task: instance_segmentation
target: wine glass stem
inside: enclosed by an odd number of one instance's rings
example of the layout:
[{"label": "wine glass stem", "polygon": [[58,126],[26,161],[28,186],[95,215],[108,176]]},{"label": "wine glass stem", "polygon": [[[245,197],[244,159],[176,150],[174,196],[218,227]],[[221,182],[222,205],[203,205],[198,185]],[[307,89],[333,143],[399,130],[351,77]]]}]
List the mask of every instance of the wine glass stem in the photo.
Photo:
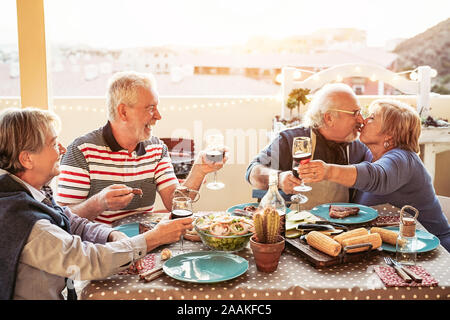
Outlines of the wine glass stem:
[{"label": "wine glass stem", "polygon": [[214,174],[214,183],[217,184],[217,171],[215,171]]},{"label": "wine glass stem", "polygon": [[181,241],[180,244],[180,252],[183,253],[184,252],[183,249],[183,240],[184,238],[182,234],[180,241]]}]

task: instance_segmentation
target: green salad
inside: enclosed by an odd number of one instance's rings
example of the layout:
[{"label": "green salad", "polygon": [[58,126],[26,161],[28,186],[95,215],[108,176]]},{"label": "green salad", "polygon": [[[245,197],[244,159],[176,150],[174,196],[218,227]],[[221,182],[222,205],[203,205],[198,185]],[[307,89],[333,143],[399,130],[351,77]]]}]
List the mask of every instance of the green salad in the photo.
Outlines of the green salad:
[{"label": "green salad", "polygon": [[227,213],[228,214],[213,214],[200,217],[196,219],[194,226],[201,238],[203,243],[211,249],[219,251],[237,251],[244,248],[253,234],[254,230],[253,221],[249,218],[231,215]]}]

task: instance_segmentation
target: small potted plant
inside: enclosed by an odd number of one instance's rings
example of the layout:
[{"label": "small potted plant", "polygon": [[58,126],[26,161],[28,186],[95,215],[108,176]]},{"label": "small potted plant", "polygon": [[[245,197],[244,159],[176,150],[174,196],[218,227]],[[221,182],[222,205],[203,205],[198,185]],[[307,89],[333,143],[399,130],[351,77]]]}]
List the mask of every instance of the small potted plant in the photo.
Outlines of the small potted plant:
[{"label": "small potted plant", "polygon": [[250,239],[250,246],[252,250],[257,268],[260,271],[269,273],[274,271],[277,269],[279,260],[282,252],[285,246],[285,241],[284,237],[280,235],[280,221],[281,219],[279,213],[273,208],[267,207],[257,212],[253,216],[255,234]]}]

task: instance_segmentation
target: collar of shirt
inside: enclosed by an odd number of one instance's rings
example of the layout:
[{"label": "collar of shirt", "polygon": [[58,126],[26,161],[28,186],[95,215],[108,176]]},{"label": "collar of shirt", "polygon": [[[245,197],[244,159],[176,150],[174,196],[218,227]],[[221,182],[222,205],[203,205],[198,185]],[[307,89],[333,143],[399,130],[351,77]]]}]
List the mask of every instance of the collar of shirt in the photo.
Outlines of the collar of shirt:
[{"label": "collar of shirt", "polygon": [[43,193],[32,186],[15,175],[5,170],[1,169],[0,170],[0,174],[7,174],[16,181],[26,187],[30,192],[34,199],[40,202],[41,202],[46,198],[44,194]]},{"label": "collar of shirt", "polygon": [[[109,147],[113,152],[117,152],[124,149],[124,148],[119,145],[112,132],[111,124],[109,120],[106,125],[103,127],[102,131],[103,137],[105,141]],[[138,156],[144,156],[146,152],[145,147],[143,142],[139,142],[134,150]]]}]

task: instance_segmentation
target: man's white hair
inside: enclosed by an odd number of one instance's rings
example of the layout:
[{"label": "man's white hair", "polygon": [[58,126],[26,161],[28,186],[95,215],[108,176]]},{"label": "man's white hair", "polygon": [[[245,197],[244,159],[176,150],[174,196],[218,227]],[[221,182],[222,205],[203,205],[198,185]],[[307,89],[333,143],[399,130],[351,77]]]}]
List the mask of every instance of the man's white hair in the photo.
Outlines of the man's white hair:
[{"label": "man's white hair", "polygon": [[117,115],[117,106],[122,103],[132,106],[137,103],[138,88],[152,89],[150,88],[156,89],[156,82],[154,76],[148,73],[140,73],[132,71],[116,72],[109,80],[106,98],[108,113],[108,120],[114,120]]},{"label": "man's white hair", "polygon": [[[343,94],[351,96],[357,99],[355,94],[351,87],[345,84],[341,83],[332,83],[325,85],[319,90],[314,94],[313,98],[310,103],[306,112],[303,120],[303,124],[305,127],[316,128],[321,128],[324,124],[324,114],[331,109],[338,107],[339,101]],[[331,111],[336,117],[338,112]]]}]

